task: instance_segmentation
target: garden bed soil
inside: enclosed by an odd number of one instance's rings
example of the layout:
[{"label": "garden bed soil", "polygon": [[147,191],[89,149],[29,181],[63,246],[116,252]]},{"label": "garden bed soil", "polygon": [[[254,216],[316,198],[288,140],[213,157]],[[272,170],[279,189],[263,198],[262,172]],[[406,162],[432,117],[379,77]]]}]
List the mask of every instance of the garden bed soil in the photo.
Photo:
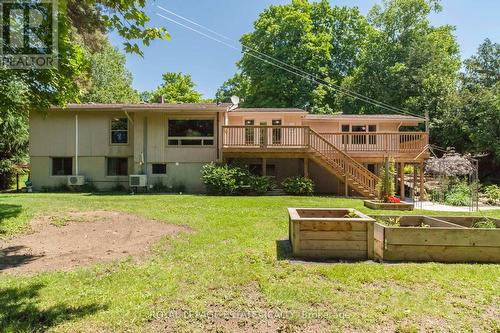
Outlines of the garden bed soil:
[{"label": "garden bed soil", "polygon": [[399,203],[387,203],[382,201],[376,200],[364,200],[364,206],[370,208],[370,209],[381,210],[395,210],[410,211],[414,209],[414,205],[415,204],[402,201]]},{"label": "garden bed soil", "polygon": [[177,234],[188,230],[188,228],[147,219],[123,213],[103,211],[93,211],[89,212],[75,212],[57,216],[47,216],[35,219],[32,223],[32,233],[6,240],[0,240],[0,272],[19,273],[32,273],[57,270],[67,270],[96,263],[106,262],[129,257],[135,262],[139,262],[149,255],[151,246],[164,236]]}]

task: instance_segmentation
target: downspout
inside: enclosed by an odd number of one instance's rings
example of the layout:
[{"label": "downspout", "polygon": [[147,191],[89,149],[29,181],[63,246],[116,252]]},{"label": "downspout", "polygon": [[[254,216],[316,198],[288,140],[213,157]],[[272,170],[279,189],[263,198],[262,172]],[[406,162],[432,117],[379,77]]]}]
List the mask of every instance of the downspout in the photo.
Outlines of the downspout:
[{"label": "downspout", "polygon": [[75,171],[76,175],[79,175],[79,167],[78,156],[79,154],[78,149],[79,145],[78,124],[78,116],[76,113],[75,118]]},{"label": "downspout", "polygon": [[148,118],[146,117],[144,117],[143,136],[143,159],[144,159],[143,163],[142,173],[147,175],[147,166],[148,156],[147,152],[148,148]]}]

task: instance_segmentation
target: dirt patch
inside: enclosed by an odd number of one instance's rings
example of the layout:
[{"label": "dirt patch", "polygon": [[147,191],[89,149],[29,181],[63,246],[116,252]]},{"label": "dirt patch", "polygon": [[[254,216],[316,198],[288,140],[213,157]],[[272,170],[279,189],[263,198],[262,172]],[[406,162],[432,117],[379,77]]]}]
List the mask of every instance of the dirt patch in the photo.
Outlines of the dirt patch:
[{"label": "dirt patch", "polygon": [[7,240],[0,240],[0,272],[28,273],[57,270],[67,270],[95,263],[106,262],[131,256],[135,262],[139,262],[149,254],[153,244],[160,240],[163,236],[172,235],[188,230],[188,228],[160,222],[122,213],[103,211],[94,211],[90,212],[74,212],[63,215],[42,217],[35,219],[32,223],[32,233]]}]

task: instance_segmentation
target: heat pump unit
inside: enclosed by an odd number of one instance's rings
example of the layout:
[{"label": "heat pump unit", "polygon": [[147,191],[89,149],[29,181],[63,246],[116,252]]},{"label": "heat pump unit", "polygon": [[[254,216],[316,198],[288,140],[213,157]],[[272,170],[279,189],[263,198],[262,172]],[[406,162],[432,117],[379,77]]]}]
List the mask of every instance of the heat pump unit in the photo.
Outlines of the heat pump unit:
[{"label": "heat pump unit", "polygon": [[70,186],[80,186],[84,185],[85,181],[85,180],[84,176],[72,175],[74,176],[68,176],[67,181],[67,185]]},{"label": "heat pump unit", "polygon": [[132,187],[146,187],[147,185],[147,176],[145,175],[130,175],[129,180],[129,186]]}]

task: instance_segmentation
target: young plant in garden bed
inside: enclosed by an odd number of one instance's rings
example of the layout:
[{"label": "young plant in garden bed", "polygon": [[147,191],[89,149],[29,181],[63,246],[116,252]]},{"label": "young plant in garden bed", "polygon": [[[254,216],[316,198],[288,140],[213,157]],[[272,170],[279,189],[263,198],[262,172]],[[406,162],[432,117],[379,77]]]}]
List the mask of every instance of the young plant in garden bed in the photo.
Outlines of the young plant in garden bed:
[{"label": "young plant in garden bed", "polygon": [[475,222],[471,225],[471,228],[480,229],[496,229],[497,227],[496,223],[492,220],[488,218],[485,217]]},{"label": "young plant in garden bed", "polygon": [[401,217],[389,217],[387,218],[377,218],[376,221],[378,223],[385,226],[392,227],[400,227],[400,223]]},{"label": "young plant in garden bed", "polygon": [[357,212],[351,211],[350,211],[346,214],[345,214],[344,218],[356,218],[360,217],[355,213]]},{"label": "young plant in garden bed", "polygon": [[391,200],[396,201],[394,200],[395,190],[395,184],[394,180],[395,174],[395,164],[393,158],[384,158],[384,164],[380,171],[380,177],[381,181],[377,185],[377,190],[380,201],[387,203],[391,203]]}]

